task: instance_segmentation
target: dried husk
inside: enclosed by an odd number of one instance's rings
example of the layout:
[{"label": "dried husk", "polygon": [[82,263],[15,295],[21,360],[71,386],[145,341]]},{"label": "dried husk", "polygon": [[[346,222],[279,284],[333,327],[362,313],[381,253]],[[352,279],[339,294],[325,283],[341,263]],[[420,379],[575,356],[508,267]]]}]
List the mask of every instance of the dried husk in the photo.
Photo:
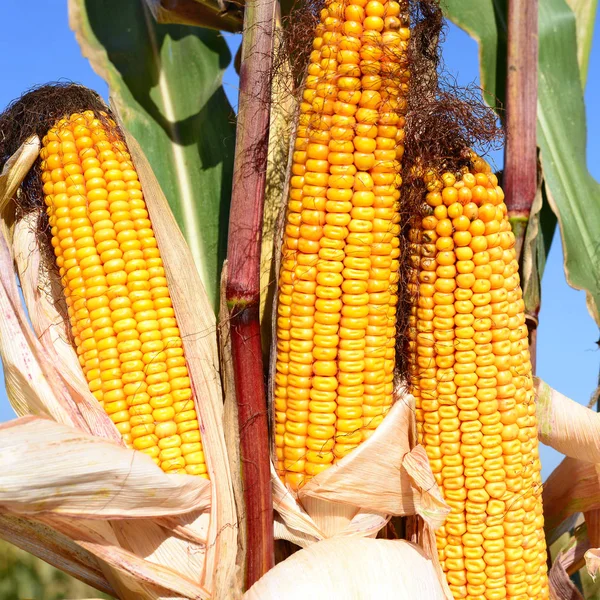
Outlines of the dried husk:
[{"label": "dried husk", "polygon": [[537,409],[539,440],[567,456],[553,472],[544,485],[543,495],[545,520],[548,537],[552,539],[555,531],[565,519],[578,512],[589,512],[600,508],[600,414],[566,397],[553,389],[541,380],[536,379],[537,393]]},{"label": "dried husk", "polygon": [[[410,447],[408,435],[414,412],[412,395],[404,395],[399,398],[372,437],[339,462],[313,478],[295,494],[284,487],[275,473],[273,479],[274,504],[282,520],[296,537],[300,531],[311,541],[337,536],[358,535],[365,537],[374,536],[387,522],[391,516],[419,515],[434,529],[442,525],[450,509],[443,500],[422,446]],[[281,538],[288,539],[281,528],[278,533]]]},{"label": "dried husk", "polygon": [[352,537],[352,547],[358,538],[374,538],[393,516],[419,515],[422,520],[421,542],[423,550],[433,566],[438,582],[447,598],[452,598],[440,567],[433,532],[443,524],[450,509],[443,500],[422,445],[410,447],[409,433],[412,427],[414,408],[412,395],[401,394],[386,417],[371,438],[339,462],[310,480],[297,494],[286,488],[278,477],[272,463],[272,472],[274,507],[277,512],[275,524],[275,538],[287,540],[303,548],[310,548],[314,543],[329,539],[342,539]]},{"label": "dried husk", "polygon": [[[579,527],[575,521],[569,529],[563,533],[559,539],[549,545],[550,553],[552,557],[552,566],[549,572],[549,578],[551,589],[551,599],[556,600],[574,600],[583,598],[569,576],[575,573],[585,564],[584,557],[585,552],[590,548],[590,544],[585,527]],[[581,521],[580,517],[577,521]]]},{"label": "dried husk", "polygon": [[[216,323],[192,259],[166,201],[137,143],[128,136],[127,141],[144,190],[144,194],[161,252],[186,353],[211,481],[185,475],[166,475],[146,457],[124,447],[116,429],[90,393],[69,340],[55,274],[39,244],[45,242],[36,229],[38,212],[16,221],[12,201],[21,182],[36,159],[40,145],[38,138],[30,138],[7,163],[0,177],[1,234],[0,243],[0,352],[4,365],[8,396],[18,415],[23,417],[0,427],[0,490],[0,535],[103,591],[122,598],[230,598],[235,585],[237,521],[222,425],[223,409],[216,343]],[[27,314],[19,298],[14,266],[20,279]]]},{"label": "dried husk", "polygon": [[333,598],[393,598],[397,600],[442,600],[446,597],[442,588],[435,576],[434,566],[420,548],[405,541],[353,539],[351,543],[343,539],[330,539],[313,544],[297,552],[270,571],[244,595],[244,600],[302,600],[309,598],[316,600],[329,600]]},{"label": "dried husk", "polygon": [[566,519],[575,513],[591,511],[600,508],[600,482],[599,465],[578,460],[567,456],[552,473],[544,485],[543,492],[545,526],[549,538],[553,539],[552,532]]},{"label": "dried husk", "polygon": [[272,309],[278,283],[276,253],[280,250],[276,241],[281,230],[280,218],[285,214],[285,191],[289,177],[287,166],[290,158],[290,142],[293,119],[297,106],[296,99],[293,94],[293,79],[290,65],[283,47],[283,31],[280,15],[276,15],[273,60],[275,65],[271,85],[271,105],[267,159],[267,173],[264,197],[264,208],[261,247],[260,276],[260,316],[263,339],[263,351],[268,354],[268,343],[271,338]]},{"label": "dried husk", "polygon": [[600,463],[600,414],[566,397],[541,380],[536,378],[537,394],[537,408],[539,440],[543,443],[552,447],[567,456],[587,462]]},{"label": "dried husk", "polygon": [[582,598],[568,577],[568,570],[580,561],[583,553],[590,576],[595,577],[600,567],[600,548],[594,548],[600,541],[600,444],[600,415],[557,392],[541,380],[536,379],[539,440],[567,455],[544,484],[543,498],[547,537],[552,542],[565,530],[565,525],[581,512],[585,516],[588,533],[586,544],[578,543],[572,545],[558,556],[549,574],[556,600]]},{"label": "dried husk", "polygon": [[585,600],[574,583],[571,580],[565,568],[560,560],[554,562],[548,574],[548,576],[550,587],[550,596],[551,600]]},{"label": "dried husk", "polygon": [[[0,453],[4,465],[11,467],[0,474],[0,509],[21,515],[51,513],[57,515],[96,519],[143,518],[183,514],[194,511],[206,511],[210,506],[211,489],[200,477],[169,477],[159,469],[154,469],[151,459],[142,453],[119,446],[110,441],[55,422],[49,419],[32,416],[26,416],[0,425]],[[29,442],[24,446],[23,439]]]},{"label": "dried husk", "polygon": [[588,571],[593,578],[596,577],[600,568],[600,548],[589,549],[585,554],[585,558],[586,564]]}]

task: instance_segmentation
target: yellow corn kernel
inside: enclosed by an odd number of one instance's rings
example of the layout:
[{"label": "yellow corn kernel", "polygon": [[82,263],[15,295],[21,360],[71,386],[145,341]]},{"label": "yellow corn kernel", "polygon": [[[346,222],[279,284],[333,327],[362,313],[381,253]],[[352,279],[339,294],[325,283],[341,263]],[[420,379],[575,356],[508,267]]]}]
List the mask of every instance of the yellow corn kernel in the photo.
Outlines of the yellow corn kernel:
[{"label": "yellow corn kernel", "polygon": [[[88,111],[62,118],[43,140],[42,178],[49,218],[52,225],[52,243],[61,277],[77,352],[91,391],[100,402],[128,445],[147,454],[167,472],[194,472],[206,477],[195,409],[183,401],[191,399],[191,389],[180,337],[159,252],[136,171],[114,122],[104,113],[100,115]],[[197,432],[197,446],[181,445],[181,435]]]},{"label": "yellow corn kernel", "polygon": [[[526,597],[538,600],[549,598],[540,493],[533,492],[541,486],[535,419],[533,389],[521,290],[518,285],[516,254],[502,192],[485,161],[475,156],[470,169],[455,173],[428,174],[426,182],[430,191],[424,199],[434,213],[414,220],[410,233],[414,289],[417,296],[409,326],[411,356],[409,365],[416,408],[419,441],[425,446],[430,464],[444,496],[452,508],[445,525],[446,533],[457,539],[457,545],[447,546],[446,537],[437,535],[438,549],[442,552],[447,579],[455,598],[472,597],[491,598]],[[435,243],[433,250],[423,242]]]},{"label": "yellow corn kernel", "polygon": [[[296,136],[279,278],[276,379],[277,392],[276,423],[285,425],[285,434],[276,435],[276,455],[285,457],[289,448],[297,449],[303,458],[290,464],[278,462],[279,477],[293,489],[345,456],[374,433],[392,404],[398,273],[399,269],[399,160],[403,153],[405,92],[409,74],[389,77],[383,86],[380,72],[395,73],[398,67],[407,63],[408,9],[393,0],[373,0],[345,5],[330,1],[320,13],[320,25],[335,42],[326,43],[319,32],[311,53]],[[300,410],[295,400],[311,401]]]}]

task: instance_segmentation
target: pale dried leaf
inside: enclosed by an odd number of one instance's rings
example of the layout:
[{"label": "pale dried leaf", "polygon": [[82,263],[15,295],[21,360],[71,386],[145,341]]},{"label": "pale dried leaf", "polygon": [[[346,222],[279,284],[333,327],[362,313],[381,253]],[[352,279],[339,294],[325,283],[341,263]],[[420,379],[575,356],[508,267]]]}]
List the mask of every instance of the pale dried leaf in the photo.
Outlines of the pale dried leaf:
[{"label": "pale dried leaf", "polygon": [[443,500],[423,449],[418,446],[410,450],[408,432],[413,418],[412,397],[404,396],[397,400],[382,423],[371,437],[339,462],[310,480],[299,492],[299,498],[312,497],[352,505],[366,511],[399,516],[419,514],[435,528],[442,525],[450,509]]},{"label": "pale dried leaf", "polygon": [[339,504],[315,498],[307,498],[302,505],[293,494],[283,486],[277,475],[273,465],[271,465],[273,501],[276,512],[275,521],[275,539],[284,539],[300,546],[305,547],[317,541],[333,537],[373,537],[388,523],[389,517],[378,513],[364,512],[358,512],[356,507],[345,504]]},{"label": "pale dried leaf", "polygon": [[302,548],[304,548],[325,538],[322,535],[317,537],[291,527],[286,524],[280,514],[276,513],[274,517],[274,540],[286,540]]},{"label": "pale dried leaf", "polygon": [[6,514],[0,514],[0,538],[9,542],[87,584],[112,596],[116,595],[115,591],[107,580],[103,573],[99,562],[93,554],[83,549],[66,536],[43,524],[27,518]]},{"label": "pale dried leaf", "polygon": [[0,176],[0,213],[3,213],[11,199],[14,197],[23,180],[37,159],[41,147],[41,143],[37,135],[33,135],[24,142],[13,156],[7,160]]},{"label": "pale dried leaf", "polygon": [[561,549],[555,557],[552,563],[560,562],[568,574],[577,571],[583,563],[585,554],[592,546],[588,537],[586,528],[575,529],[567,534],[568,539],[563,543]]},{"label": "pale dried leaf", "polygon": [[49,266],[40,253],[38,225],[42,208],[28,213],[14,224],[11,253],[16,266],[25,303],[32,326],[39,340],[47,346],[55,352],[62,371],[68,371],[75,384],[87,387],[87,383],[75,351],[69,339],[64,317],[67,313],[64,295],[57,271]]},{"label": "pale dried leaf", "polygon": [[204,541],[197,543],[172,535],[171,531],[160,526],[155,519],[144,519],[143,524],[144,535],[139,535],[140,520],[129,519],[113,521],[112,527],[120,546],[135,555],[151,563],[165,566],[185,578],[197,584],[201,581],[202,574],[206,557],[206,540],[210,517],[209,511],[195,511],[186,515],[191,520],[189,529],[203,535]]},{"label": "pale dried leaf", "polygon": [[238,526],[230,472],[223,430],[223,398],[219,374],[215,316],[189,249],[176,223],[167,201],[139,145],[132,136],[126,134],[127,144],[141,181],[147,206],[161,253],[185,351],[196,408],[199,416],[205,454],[213,491],[203,585],[212,591],[214,599],[228,598],[236,578],[237,533]]},{"label": "pale dried leaf", "polygon": [[539,437],[540,441],[566,455],[573,458],[594,463],[600,463],[600,414],[566,397],[553,389],[541,380],[536,378],[537,394],[537,410]]},{"label": "pale dried leaf", "polygon": [[545,484],[543,493],[546,527],[549,533],[549,539],[553,539],[561,523],[573,513],[600,510],[600,414],[566,397],[553,389],[541,380],[536,379],[537,396],[538,435],[541,442],[554,448],[567,456],[553,472]]},{"label": "pale dried leaf", "polygon": [[[359,513],[359,507],[352,505],[323,499],[316,497],[307,496],[302,498],[301,505],[311,517],[314,522],[324,534],[325,539],[331,538],[340,533],[347,534],[346,529]],[[381,519],[377,514],[375,520],[379,527],[375,533],[388,522],[385,518]],[[364,536],[369,537],[372,533],[372,528],[367,524],[362,525],[367,531]]]},{"label": "pale dried leaf", "polygon": [[600,474],[598,470],[598,465],[568,457],[566,457],[552,473],[544,485],[543,490],[544,520],[548,538],[553,540],[553,530],[558,527],[567,518],[571,515],[578,512],[584,512],[600,508]]},{"label": "pale dried leaf", "polygon": [[47,419],[29,416],[0,425],[0,455],[2,460],[0,472],[0,507],[18,514],[51,513],[96,519],[114,518],[151,517],[179,514],[197,510],[208,510],[210,503],[210,483],[204,479],[187,475],[175,476],[166,474],[146,455]]},{"label": "pale dried leaf", "polygon": [[600,568],[600,548],[595,548],[587,551],[585,555],[586,566],[591,576],[595,579]]},{"label": "pale dried leaf", "polygon": [[286,529],[290,531],[291,536],[306,539],[307,543],[325,539],[325,534],[319,528],[311,517],[297,501],[293,494],[285,487],[278,477],[272,463],[271,468],[272,491],[274,507],[281,519],[281,522],[277,521],[276,532],[279,528],[277,539],[288,539],[293,542],[294,540],[287,536]]},{"label": "pale dried leaf", "polygon": [[423,554],[419,548],[405,541],[353,539],[351,543],[343,539],[331,539],[316,543],[295,553],[266,574],[244,595],[244,600],[306,600],[329,600],[333,598],[393,598],[397,600],[444,600],[445,596],[437,580],[432,563]]},{"label": "pale dried leaf", "polygon": [[560,561],[555,561],[548,574],[548,577],[550,589],[550,600],[585,600],[579,592],[576,586],[570,579],[564,567]]},{"label": "pale dried leaf", "polygon": [[[144,535],[138,537],[136,541],[145,540],[146,544],[154,543],[168,561],[158,564],[156,549],[141,556],[131,551],[129,540],[125,540],[118,530],[113,532],[109,523],[105,521],[52,517],[52,524],[58,531],[72,539],[82,548],[91,553],[104,564],[104,570],[110,583],[117,592],[117,597],[126,600],[172,600],[173,596],[184,599],[209,599],[209,593],[203,586],[181,574],[185,569],[180,571],[182,566],[195,571],[193,577],[197,580],[201,577],[202,556],[193,552],[185,545],[173,552],[173,547],[164,551],[164,543],[172,545],[172,541],[167,531],[161,536]],[[138,527],[142,526],[143,521],[138,521]],[[49,519],[41,517],[42,522]],[[186,560],[189,565],[183,565]]]},{"label": "pale dried leaf", "polygon": [[58,384],[55,375],[55,370],[42,347],[29,328],[26,316],[19,298],[10,254],[3,232],[0,236],[0,355],[2,359],[7,395],[17,415],[37,414],[49,416],[61,423],[80,426],[85,430],[85,422],[71,401],[67,390]]}]

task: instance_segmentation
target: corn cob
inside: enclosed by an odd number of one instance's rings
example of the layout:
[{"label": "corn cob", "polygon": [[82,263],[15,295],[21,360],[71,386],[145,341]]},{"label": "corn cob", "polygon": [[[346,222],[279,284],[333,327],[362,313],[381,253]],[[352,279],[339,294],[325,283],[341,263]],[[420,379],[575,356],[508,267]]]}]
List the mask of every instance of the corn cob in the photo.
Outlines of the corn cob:
[{"label": "corn cob", "polygon": [[63,286],[74,344],[91,392],[103,407],[129,446],[148,454],[165,472],[194,474],[207,477],[201,438],[181,339],[168,289],[163,265],[135,168],[114,123],[103,114],[101,119],[90,110],[61,119],[44,137],[41,158],[42,181],[56,262]]},{"label": "corn cob", "polygon": [[407,6],[392,0],[329,1],[321,12],[306,77],[296,135],[279,279],[275,407],[277,468],[281,479],[295,489],[354,449],[374,432],[392,404],[399,245],[399,170],[403,149],[405,97],[408,82],[407,55],[409,34]]},{"label": "corn cob", "polygon": [[425,446],[433,472],[451,511],[444,526],[436,532],[439,556],[454,598],[536,600],[549,598],[541,494],[540,462],[538,455],[535,404],[526,324],[515,250],[515,239],[509,224],[503,192],[486,162],[473,154],[471,168],[460,173],[426,174],[426,214],[414,220],[410,232],[412,273],[409,287],[416,299],[410,317],[410,367],[420,443]]}]

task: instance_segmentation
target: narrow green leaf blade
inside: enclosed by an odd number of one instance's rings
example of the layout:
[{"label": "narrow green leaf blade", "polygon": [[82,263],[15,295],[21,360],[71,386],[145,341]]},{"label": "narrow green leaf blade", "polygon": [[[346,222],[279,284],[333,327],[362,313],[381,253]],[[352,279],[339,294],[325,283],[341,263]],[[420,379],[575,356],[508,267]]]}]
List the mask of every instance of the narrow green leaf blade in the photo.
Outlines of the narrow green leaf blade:
[{"label": "narrow green leaf blade", "polygon": [[540,62],[538,116],[538,138],[549,201],[558,218],[563,240],[567,280],[571,286],[586,291],[588,309],[596,322],[600,325],[600,241],[597,236],[600,229],[600,186],[588,172],[586,160],[586,116],[577,58],[577,43],[574,14],[563,0],[544,0],[540,5]]},{"label": "narrow green leaf blade", "polygon": [[222,75],[230,60],[230,53],[220,33],[202,28],[179,25],[157,25],[143,0],[119,1],[69,0],[70,21],[84,55],[89,58],[93,68],[109,83],[111,98],[124,124],[142,145],[188,243],[208,294],[216,309],[220,269],[225,255],[235,136],[234,115],[222,87]]},{"label": "narrow green leaf blade", "polygon": [[582,87],[585,87],[588,71],[590,51],[591,51],[598,0],[566,0],[575,15],[576,21],[578,56],[578,62],[580,67]]},{"label": "narrow green leaf blade", "polygon": [[447,0],[443,3],[444,15],[479,42],[481,82],[486,102],[493,108],[502,108],[505,96],[507,67],[507,0]]}]

